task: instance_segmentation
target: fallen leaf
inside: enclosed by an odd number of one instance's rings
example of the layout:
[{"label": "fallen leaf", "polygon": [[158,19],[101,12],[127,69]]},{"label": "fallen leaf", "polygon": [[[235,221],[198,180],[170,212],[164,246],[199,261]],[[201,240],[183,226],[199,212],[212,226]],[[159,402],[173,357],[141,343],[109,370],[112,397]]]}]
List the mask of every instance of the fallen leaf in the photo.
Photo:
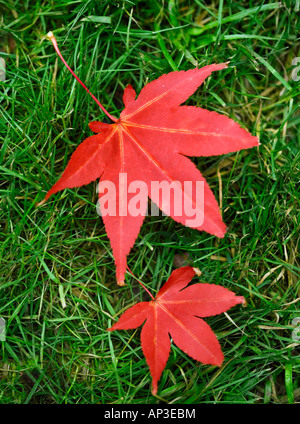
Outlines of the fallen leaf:
[{"label": "fallen leaf", "polygon": [[210,364],[220,366],[224,359],[220,345],[215,335],[207,323],[199,317],[206,317],[223,313],[237,304],[244,303],[245,299],[241,296],[237,296],[226,288],[216,285],[203,283],[191,285],[185,288],[195,275],[195,270],[187,266],[174,270],[168,280],[160,290],[155,299],[149,302],[141,302],[129,308],[121,316],[118,322],[107,331],[135,329],[144,323],[141,333],[141,344],[152,378],[152,393],[156,394],[160,377],[169,357],[171,342],[170,337],[177,346],[192,358],[205,364]]},{"label": "fallen leaf", "polygon": [[[46,194],[45,200],[60,190],[82,186],[100,178],[99,204],[107,234],[110,240],[116,265],[117,284],[123,285],[127,262],[127,256],[135,242],[147,211],[148,197],[165,213],[181,224],[221,237],[225,235],[226,227],[222,220],[218,204],[205,179],[188,156],[205,156],[218,155],[258,146],[258,139],[227,117],[198,107],[180,106],[203,82],[214,71],[221,70],[227,67],[226,63],[210,65],[186,71],[172,72],[162,76],[146,85],[137,98],[134,90],[130,85],[125,88],[123,99],[125,107],[118,119],[109,114],[84,85],[68,66],[60,54],[53,33],[48,34],[63,61],[75,77],[96,101],[114,123],[110,124],[94,121],[89,124],[90,129],[97,134],[87,138],[77,147],[61,177]],[[156,187],[161,187],[164,183],[168,184],[170,196],[163,195]],[[116,191],[105,187],[108,181]],[[177,207],[180,203],[185,206],[178,211]],[[110,204],[110,213],[106,212]]]},{"label": "fallen leaf", "polygon": [[179,253],[174,254],[173,265],[175,268],[179,268],[188,265],[192,265],[193,261],[189,253],[187,252],[183,252]]}]

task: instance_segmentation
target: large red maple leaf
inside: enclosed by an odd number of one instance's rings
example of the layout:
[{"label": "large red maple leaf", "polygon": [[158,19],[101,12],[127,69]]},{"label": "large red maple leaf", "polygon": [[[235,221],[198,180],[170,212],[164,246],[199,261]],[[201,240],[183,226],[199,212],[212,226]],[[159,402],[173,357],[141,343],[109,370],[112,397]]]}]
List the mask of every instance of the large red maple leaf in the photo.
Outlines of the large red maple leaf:
[{"label": "large red maple leaf", "polygon": [[[118,119],[110,115],[96,99],[92,96],[114,123],[108,124],[97,121],[89,123],[90,129],[97,134],[87,138],[77,147],[60,179],[46,194],[45,200],[60,190],[82,186],[100,178],[99,204],[107,234],[110,240],[115,261],[118,284],[123,285],[128,255],[137,237],[147,211],[148,196],[165,213],[181,224],[221,237],[225,235],[226,227],[222,220],[217,202],[205,179],[188,156],[205,156],[218,155],[258,146],[258,139],[227,117],[198,107],[180,106],[203,82],[214,71],[227,68],[226,62],[189,70],[169,73],[147,84],[141,91],[137,98],[134,90],[130,85],[125,89],[123,98],[125,107]],[[72,73],[90,94],[90,92],[67,65],[60,53],[52,33],[50,38],[63,61]],[[169,198],[160,189],[164,183],[173,190]],[[111,214],[107,212],[107,204],[114,205],[110,208]],[[198,195],[201,187],[201,196]],[[181,209],[176,208],[181,204]]]},{"label": "large red maple leaf", "polygon": [[224,358],[219,342],[208,324],[200,318],[221,314],[237,304],[246,302],[242,296],[237,296],[226,288],[211,284],[195,284],[185,288],[194,276],[195,272],[193,268],[186,266],[174,271],[152,301],[148,302],[141,302],[129,308],[121,316],[118,322],[107,331],[135,329],[144,323],[141,333],[141,346],[151,373],[153,385],[152,393],[156,394],[160,377],[168,359],[171,345],[170,336],[176,345],[191,357],[205,364],[210,364],[220,366]]}]

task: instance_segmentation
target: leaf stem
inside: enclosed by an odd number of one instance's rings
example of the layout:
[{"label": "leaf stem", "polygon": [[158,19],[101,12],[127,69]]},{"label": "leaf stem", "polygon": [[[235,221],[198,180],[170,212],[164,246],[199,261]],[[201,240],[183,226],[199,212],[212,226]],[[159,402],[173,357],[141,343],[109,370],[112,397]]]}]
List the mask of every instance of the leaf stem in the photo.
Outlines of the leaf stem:
[{"label": "leaf stem", "polygon": [[154,296],[151,294],[149,290],[145,287],[143,283],[138,280],[128,266],[127,265],[127,270],[131,273],[133,277],[135,277],[138,282],[149,295],[152,299],[153,300],[155,300]]},{"label": "leaf stem", "polygon": [[110,114],[102,105],[99,101],[90,91],[85,85],[77,76],[74,72],[69,66],[66,62],[61,53],[58,47],[57,42],[53,33],[50,31],[47,35],[46,37],[51,41],[53,45],[55,50],[62,61],[67,68],[70,72],[76,79],[81,85],[95,101],[102,110],[113,122],[117,122],[118,119]]}]

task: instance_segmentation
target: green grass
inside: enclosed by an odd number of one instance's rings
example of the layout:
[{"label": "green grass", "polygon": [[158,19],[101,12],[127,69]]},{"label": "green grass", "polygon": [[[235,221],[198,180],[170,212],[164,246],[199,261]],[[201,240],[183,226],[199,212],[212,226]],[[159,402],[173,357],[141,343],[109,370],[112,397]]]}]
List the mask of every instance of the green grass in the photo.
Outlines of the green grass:
[{"label": "green grass", "polygon": [[[293,59],[299,55],[299,2],[286,1],[282,7],[276,2],[247,1],[235,2],[174,1],[75,1],[37,2],[10,0],[0,2],[3,16],[0,40],[1,55],[6,61],[6,81],[1,83],[0,226],[0,316],[6,320],[6,341],[0,342],[0,403],[104,403],[187,403],[297,403],[300,399],[299,369],[299,342],[291,335],[300,334],[292,325],[293,318],[299,317],[299,177],[299,104],[300,82],[292,79]],[[149,300],[133,277],[126,275],[126,286],[120,289],[115,282],[115,268],[109,242],[101,219],[96,212],[96,184],[58,193],[40,208],[35,207],[61,173],[77,145],[91,134],[87,123],[93,120],[105,120],[105,116],[58,59],[51,43],[43,38],[50,29],[55,33],[65,59],[110,113],[117,116],[123,108],[122,95],[124,87],[130,83],[139,91],[148,82],[164,73],[230,60],[230,67],[213,75],[187,102],[230,116],[260,137],[261,147],[229,155],[193,159],[205,176],[221,205],[228,232],[223,240],[182,226],[166,217],[147,217],[128,259],[131,270],[155,294],[184,255],[203,272],[195,281],[220,284],[247,298],[247,307],[237,306],[226,313],[206,320],[217,334],[225,356],[224,365],[219,368],[196,363],[173,344],[167,365],[160,380],[158,398],[151,395],[151,378],[139,343],[140,330],[109,333],[105,331],[126,308],[141,300]]]}]

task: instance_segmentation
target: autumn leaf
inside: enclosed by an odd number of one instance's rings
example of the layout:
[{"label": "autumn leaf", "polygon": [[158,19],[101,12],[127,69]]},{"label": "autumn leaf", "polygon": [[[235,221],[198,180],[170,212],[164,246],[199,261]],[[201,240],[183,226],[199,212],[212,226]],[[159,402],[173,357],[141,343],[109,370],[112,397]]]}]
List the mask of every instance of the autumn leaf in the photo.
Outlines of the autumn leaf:
[{"label": "autumn leaf", "polygon": [[175,270],[153,300],[149,302],[141,302],[129,308],[121,316],[118,322],[107,331],[135,329],[144,323],[141,333],[141,346],[151,373],[153,386],[152,393],[156,394],[160,377],[169,357],[171,342],[170,337],[177,346],[192,358],[205,364],[210,364],[220,366],[224,359],[220,345],[215,335],[207,323],[199,317],[206,317],[223,313],[237,304],[246,302],[242,296],[237,296],[226,288],[211,284],[194,284],[185,288],[194,276],[196,271],[191,267],[187,266]]},{"label": "autumn leaf", "polygon": [[[127,256],[135,242],[147,211],[148,197],[167,215],[182,224],[220,237],[224,236],[226,229],[215,197],[201,173],[187,156],[204,156],[219,155],[258,146],[258,139],[227,117],[198,107],[180,105],[189,98],[212,72],[226,68],[226,63],[210,65],[186,71],[172,72],[149,83],[142,89],[138,97],[130,85],[125,88],[123,99],[125,107],[119,119],[109,114],[68,66],[60,53],[54,36],[50,32],[49,37],[62,60],[74,76],[96,101],[113,123],[109,124],[96,121],[90,123],[89,128],[97,134],[87,138],[77,147],[61,177],[46,194],[45,200],[58,191],[68,188],[78,187],[99,179],[99,201],[101,213],[112,248],[116,266],[117,283],[123,285],[127,262]],[[170,196],[162,193],[164,182],[169,190]]]}]

